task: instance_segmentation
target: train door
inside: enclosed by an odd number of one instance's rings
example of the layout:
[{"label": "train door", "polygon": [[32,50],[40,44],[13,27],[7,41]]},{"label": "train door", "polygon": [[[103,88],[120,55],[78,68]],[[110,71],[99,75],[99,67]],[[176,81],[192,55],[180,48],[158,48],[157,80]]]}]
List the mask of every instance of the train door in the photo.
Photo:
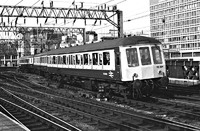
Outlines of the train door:
[{"label": "train door", "polygon": [[103,70],[115,70],[115,55],[114,50],[105,50],[107,51],[103,51],[102,55],[103,53]]},{"label": "train door", "polygon": [[120,65],[120,61],[121,61],[120,57],[120,53],[119,48],[116,48],[115,51],[115,69],[118,75],[117,77],[120,78],[120,74],[121,72],[120,69],[121,71]]},{"label": "train door", "polygon": [[120,53],[121,54],[120,57],[121,61],[120,65],[121,69],[121,80],[124,81],[132,81],[134,79],[141,79],[141,70],[139,55],[138,56],[139,52],[138,47],[137,48],[135,47],[119,47]]}]

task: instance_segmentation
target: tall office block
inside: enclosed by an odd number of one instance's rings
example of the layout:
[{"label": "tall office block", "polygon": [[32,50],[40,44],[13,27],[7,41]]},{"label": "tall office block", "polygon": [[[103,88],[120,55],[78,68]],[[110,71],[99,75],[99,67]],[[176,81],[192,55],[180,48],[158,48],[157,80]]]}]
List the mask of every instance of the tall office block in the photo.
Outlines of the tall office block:
[{"label": "tall office block", "polygon": [[163,43],[164,50],[165,52],[166,58],[176,59],[183,58],[189,58],[193,57],[200,60],[200,6],[200,1],[198,0],[150,0],[150,25],[151,37],[153,37],[159,40]]}]

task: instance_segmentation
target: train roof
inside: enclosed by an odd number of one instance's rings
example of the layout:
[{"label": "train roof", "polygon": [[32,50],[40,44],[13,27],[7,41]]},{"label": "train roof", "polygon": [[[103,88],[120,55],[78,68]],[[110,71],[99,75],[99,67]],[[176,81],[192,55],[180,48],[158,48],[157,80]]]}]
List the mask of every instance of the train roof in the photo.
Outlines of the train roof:
[{"label": "train roof", "polygon": [[18,59],[21,59],[33,58],[34,55],[30,55],[28,56],[23,56]]},{"label": "train roof", "polygon": [[100,42],[89,44],[77,46],[65,48],[57,49],[50,51],[35,55],[37,56],[50,55],[65,54],[69,53],[82,52],[98,50],[103,50],[114,48],[121,46],[133,45],[142,44],[162,44],[159,41],[154,38],[142,36],[132,36],[130,37],[120,38],[112,40],[108,40],[101,42]]}]

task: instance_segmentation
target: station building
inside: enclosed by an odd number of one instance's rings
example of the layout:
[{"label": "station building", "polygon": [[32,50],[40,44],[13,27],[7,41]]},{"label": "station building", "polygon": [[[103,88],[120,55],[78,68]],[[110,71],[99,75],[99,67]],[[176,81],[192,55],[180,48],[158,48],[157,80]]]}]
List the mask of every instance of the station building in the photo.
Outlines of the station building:
[{"label": "station building", "polygon": [[198,0],[150,0],[150,25],[151,37],[153,37],[161,41],[163,44],[166,59],[167,58],[173,59],[186,58],[192,58],[192,56],[194,60],[200,60],[200,6],[200,1]]}]

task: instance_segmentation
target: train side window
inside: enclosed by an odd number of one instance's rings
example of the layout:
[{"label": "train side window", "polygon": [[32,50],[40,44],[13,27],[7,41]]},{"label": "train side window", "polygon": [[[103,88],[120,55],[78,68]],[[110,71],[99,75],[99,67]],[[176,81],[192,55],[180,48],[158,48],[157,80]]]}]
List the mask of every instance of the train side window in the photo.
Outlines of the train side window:
[{"label": "train side window", "polygon": [[83,55],[81,55],[81,65],[83,65]]},{"label": "train side window", "polygon": [[58,56],[56,56],[55,59],[56,59],[55,64],[58,64]]},{"label": "train side window", "polygon": [[50,63],[51,61],[51,56],[49,56],[48,59],[48,64],[52,64]]},{"label": "train side window", "polygon": [[70,55],[70,65],[72,65],[72,55]]},{"label": "train side window", "polygon": [[57,56],[57,64],[60,64],[60,56]]},{"label": "train side window", "polygon": [[92,53],[93,63],[93,65],[98,65],[98,53]]},{"label": "train side window", "polygon": [[57,64],[60,64],[60,56],[57,56]]},{"label": "train side window", "polygon": [[75,55],[76,62],[77,66],[79,62],[78,59],[78,55]]},{"label": "train side window", "polygon": [[90,54],[88,54],[89,61],[89,65],[92,65],[92,59]]},{"label": "train side window", "polygon": [[69,64],[70,66],[72,62],[71,55],[69,55]]},{"label": "train side window", "polygon": [[76,57],[76,64],[79,65],[80,65],[80,54],[77,54]]},{"label": "train side window", "polygon": [[60,56],[59,59],[59,64],[63,64],[63,56]]},{"label": "train side window", "polygon": [[54,55],[53,58],[53,64],[56,64],[56,59]]},{"label": "train side window", "polygon": [[137,49],[135,48],[129,48],[131,49],[126,49],[127,60],[129,68],[130,67],[134,67],[139,66],[138,57]]},{"label": "train side window", "polygon": [[73,61],[72,65],[75,65],[76,64],[76,60],[75,55],[72,55],[72,63]]},{"label": "train side window", "polygon": [[67,54],[66,59],[66,63],[68,66],[69,62],[69,56]]},{"label": "train side window", "polygon": [[60,56],[60,63],[58,64],[63,64],[63,58],[64,57]]},{"label": "train side window", "polygon": [[103,64],[106,65],[110,65],[110,53],[108,52],[103,52]]},{"label": "train side window", "polygon": [[102,59],[102,54],[99,54],[99,65],[102,65],[103,57]]},{"label": "train side window", "polygon": [[63,56],[63,64],[66,64],[66,56]]},{"label": "train side window", "polygon": [[88,54],[84,54],[83,56],[84,58],[84,65],[88,65]]},{"label": "train side window", "polygon": [[48,64],[52,64],[50,63],[51,61],[51,57],[49,55],[48,60]]}]

